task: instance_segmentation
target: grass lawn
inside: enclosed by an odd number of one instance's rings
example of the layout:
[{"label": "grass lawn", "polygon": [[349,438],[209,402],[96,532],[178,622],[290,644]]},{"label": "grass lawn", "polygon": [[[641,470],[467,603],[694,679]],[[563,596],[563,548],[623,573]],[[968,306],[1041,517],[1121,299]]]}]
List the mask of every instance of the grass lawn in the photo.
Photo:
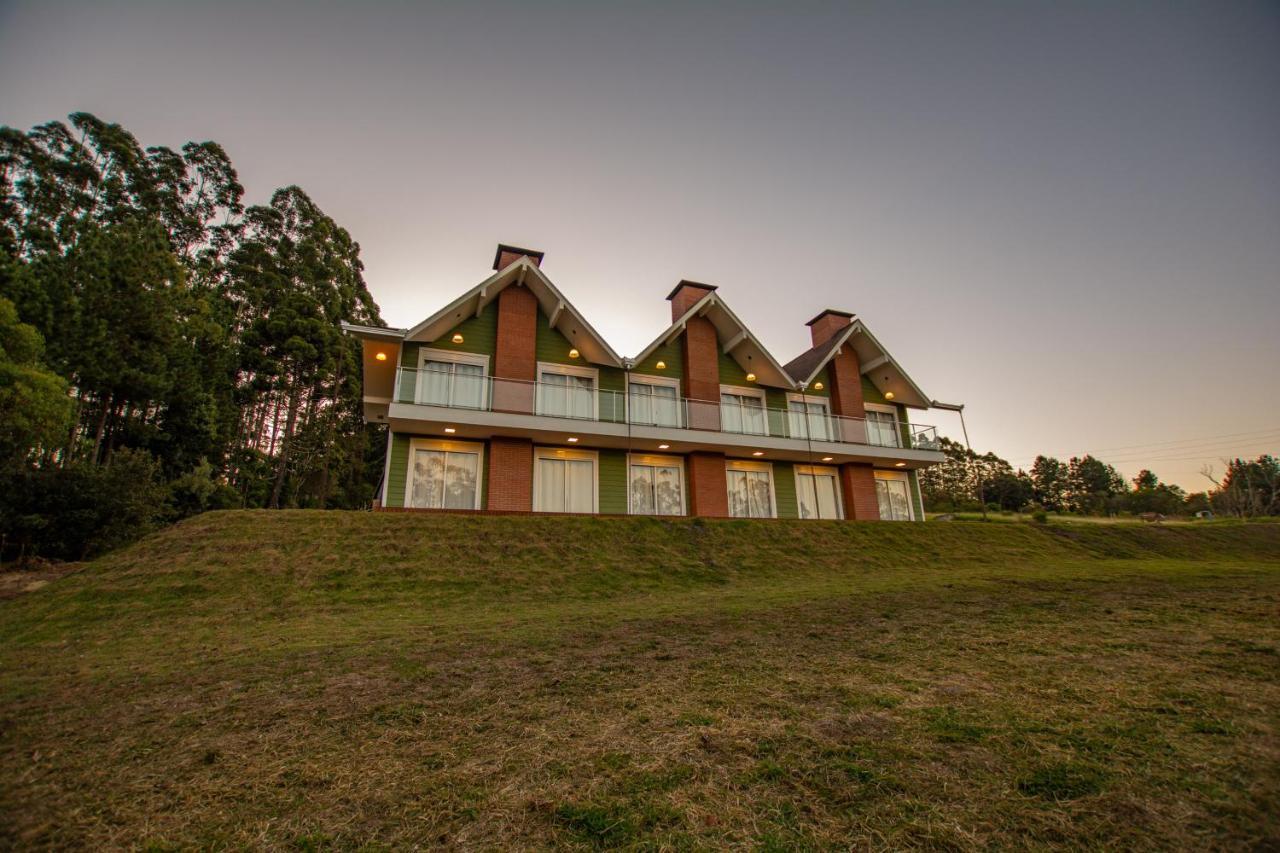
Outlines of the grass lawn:
[{"label": "grass lawn", "polygon": [[203,515],[0,604],[0,847],[257,847],[347,849],[546,847],[966,848],[975,846],[1268,849],[1280,846],[1280,525],[1215,524],[1202,526],[769,523],[243,511]]}]

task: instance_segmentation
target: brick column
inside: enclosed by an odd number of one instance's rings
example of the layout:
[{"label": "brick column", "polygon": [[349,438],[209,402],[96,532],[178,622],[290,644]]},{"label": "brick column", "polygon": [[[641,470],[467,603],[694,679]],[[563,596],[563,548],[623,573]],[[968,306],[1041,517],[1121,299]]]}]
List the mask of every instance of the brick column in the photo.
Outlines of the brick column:
[{"label": "brick column", "polygon": [[872,465],[861,463],[846,463],[841,465],[839,470],[842,495],[846,519],[855,520],[879,520],[878,502]]},{"label": "brick column", "polygon": [[688,455],[687,460],[689,503],[689,513],[694,516],[711,517],[728,517],[727,481],[726,477],[725,458],[723,454],[703,452],[695,452]]},{"label": "brick column", "polygon": [[492,408],[496,411],[530,413],[534,411],[534,382],[536,378],[536,360],[535,347],[538,304],[535,296],[526,286],[512,285],[502,290],[498,297],[497,337],[493,367],[493,383]]},{"label": "brick column", "polygon": [[533,453],[533,442],[527,439],[493,437],[489,443],[487,509],[509,511],[532,511]]}]

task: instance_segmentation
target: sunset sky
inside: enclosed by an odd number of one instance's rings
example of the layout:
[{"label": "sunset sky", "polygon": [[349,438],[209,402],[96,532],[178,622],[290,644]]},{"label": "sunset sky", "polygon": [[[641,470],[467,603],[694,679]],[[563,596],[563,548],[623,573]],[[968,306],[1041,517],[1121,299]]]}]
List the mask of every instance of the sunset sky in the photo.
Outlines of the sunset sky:
[{"label": "sunset sky", "polygon": [[[487,276],[498,241],[546,251],[545,272],[622,355],[636,354],[670,321],[666,294],[681,277],[710,283],[783,363],[809,346],[805,321],[827,306],[857,313],[933,398],[964,404],[973,445],[1026,467],[1038,451],[1066,457],[1093,451],[1131,477],[1143,466],[1194,491],[1209,485],[1197,472],[1225,455],[1280,452],[1280,6],[1272,3],[650,3],[45,3],[0,3],[0,123],[24,129],[81,109],[126,126],[146,146],[212,139],[225,145],[254,204],[280,186],[298,183],[361,243],[368,285],[391,326],[412,325]],[[928,411],[912,417],[960,438],[954,414]]]}]

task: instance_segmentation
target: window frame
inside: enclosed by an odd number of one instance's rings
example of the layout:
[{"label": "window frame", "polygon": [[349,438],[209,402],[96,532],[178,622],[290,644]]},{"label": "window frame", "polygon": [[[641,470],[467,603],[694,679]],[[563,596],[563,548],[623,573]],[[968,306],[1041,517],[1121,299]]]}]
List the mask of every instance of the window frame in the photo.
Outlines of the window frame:
[{"label": "window frame", "polygon": [[[833,413],[830,398],[825,396],[813,395],[796,392],[788,392],[785,397],[788,405],[787,414],[787,429],[791,434],[791,417],[794,413],[790,409],[790,403],[795,402],[805,403],[805,406],[819,404],[824,407],[823,421],[827,426],[827,435],[823,437],[789,435],[790,438],[809,439],[823,441],[836,441],[838,430],[836,426],[837,422]],[[806,433],[808,431],[810,414],[806,408],[804,413]]]},{"label": "window frame", "polygon": [[815,477],[820,476],[830,476],[833,480],[837,516],[832,519],[821,518],[813,520],[843,520],[845,516],[841,486],[838,468],[834,466],[797,464],[793,466],[797,499],[797,515],[803,520],[801,513],[801,498],[800,477],[803,475]]},{"label": "window frame", "polygon": [[742,431],[730,434],[741,435],[770,435],[770,428],[766,392],[762,387],[742,386],[720,384],[720,396],[717,401],[721,411],[721,432],[729,432],[724,427],[723,411],[724,407],[723,396],[726,394],[743,397],[753,397],[760,400],[763,423],[763,431],[758,433]]},{"label": "window frame", "polygon": [[[599,515],[599,451],[548,447],[535,447],[533,459],[532,498],[531,503],[532,511],[552,514],[571,515]],[[590,460],[593,464],[592,491],[592,509],[590,513],[574,513],[563,510],[546,510],[535,507],[540,495],[541,475],[541,467],[538,462],[542,459],[581,461]]]},{"label": "window frame", "polygon": [[906,471],[895,471],[880,469],[874,469],[872,478],[879,480],[903,482],[906,488],[907,519],[880,519],[894,521],[904,520],[909,521],[916,521],[915,510],[910,478]]},{"label": "window frame", "polygon": [[628,453],[626,458],[627,478],[626,482],[627,494],[627,515],[640,514],[635,512],[632,502],[632,489],[631,470],[634,463],[646,467],[676,467],[679,473],[679,483],[680,511],[678,515],[643,514],[650,517],[665,518],[674,518],[688,515],[687,508],[685,478],[685,457],[678,455]]},{"label": "window frame", "polygon": [[574,376],[592,379],[591,404],[591,415],[589,420],[599,421],[599,399],[600,393],[599,368],[538,361],[535,366],[535,414],[546,417],[561,417],[573,420],[583,420],[569,415],[549,413],[541,410],[543,406],[542,379],[543,372],[567,376]]},{"label": "window frame", "polygon": [[[416,405],[440,405],[434,403],[418,402],[424,397],[422,385],[425,361],[438,361],[456,364],[467,364],[482,366],[481,385],[481,398],[480,411],[487,411],[489,407],[490,355],[437,349],[423,346],[418,351],[417,369],[414,393],[414,400]],[[450,389],[450,403],[453,398],[453,386],[451,382]],[[471,408],[448,405],[443,408]],[[455,371],[453,378],[457,376]]]},{"label": "window frame", "polygon": [[[870,430],[868,427],[868,445],[903,449],[903,440],[901,432],[902,424],[898,421],[899,413],[896,407],[890,404],[870,403],[864,403],[864,413],[873,413],[888,414],[892,416],[894,423],[893,432],[895,443],[891,445],[880,444],[871,442],[870,437]],[[863,420],[868,425],[873,422],[869,416]]]},{"label": "window frame", "polygon": [[765,472],[768,476],[771,514],[767,516],[729,516],[733,518],[759,519],[764,518],[778,518],[778,507],[776,497],[776,479],[774,475],[773,463],[764,461],[728,458],[725,463],[727,503],[732,503],[728,499],[728,473],[733,470],[748,472]]},{"label": "window frame", "polygon": [[463,441],[416,437],[410,437],[406,466],[405,492],[403,506],[408,509],[423,509],[414,507],[411,500],[414,481],[414,462],[417,449],[449,453],[477,453],[477,477],[473,510],[480,510],[482,506],[483,481],[485,473],[484,442]]},{"label": "window frame", "polygon": [[[685,419],[682,403],[681,380],[675,377],[657,376],[646,374],[637,374],[627,371],[624,386],[627,423],[648,426],[678,428],[683,428]],[[632,420],[631,403],[631,388],[632,384],[671,387],[675,389],[676,421],[675,425],[661,424],[639,424]]]}]

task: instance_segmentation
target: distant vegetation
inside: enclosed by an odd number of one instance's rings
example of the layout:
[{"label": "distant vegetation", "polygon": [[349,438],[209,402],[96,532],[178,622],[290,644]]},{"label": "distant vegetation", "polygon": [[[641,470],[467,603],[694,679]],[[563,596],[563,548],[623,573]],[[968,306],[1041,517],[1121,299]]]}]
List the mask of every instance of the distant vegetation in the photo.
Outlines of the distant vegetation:
[{"label": "distant vegetation", "polygon": [[368,504],[381,450],[359,417],[359,347],[340,331],[341,321],[384,325],[362,278],[359,246],[296,185],[277,190],[266,204],[246,207],[235,168],[217,142],[188,142],[179,150],[142,146],[127,130],[83,112],[24,132],[0,127],[0,533],[0,551],[77,559],[139,535],[157,523],[217,507],[356,507]]},{"label": "distant vegetation", "polygon": [[1144,469],[1129,483],[1112,466],[1090,455],[1070,458],[1067,462],[1043,455],[1037,457],[1029,472],[1012,466],[993,453],[980,455],[945,437],[940,440],[947,460],[922,472],[919,480],[926,509],[931,512],[978,511],[985,504],[991,510],[1064,513],[1099,516],[1156,513],[1167,516],[1192,515],[1205,510],[1229,517],[1250,518],[1280,515],[1280,459],[1266,454],[1254,460],[1232,459],[1225,461],[1225,475],[1206,492],[1188,493],[1176,485],[1162,483],[1154,472]]}]

